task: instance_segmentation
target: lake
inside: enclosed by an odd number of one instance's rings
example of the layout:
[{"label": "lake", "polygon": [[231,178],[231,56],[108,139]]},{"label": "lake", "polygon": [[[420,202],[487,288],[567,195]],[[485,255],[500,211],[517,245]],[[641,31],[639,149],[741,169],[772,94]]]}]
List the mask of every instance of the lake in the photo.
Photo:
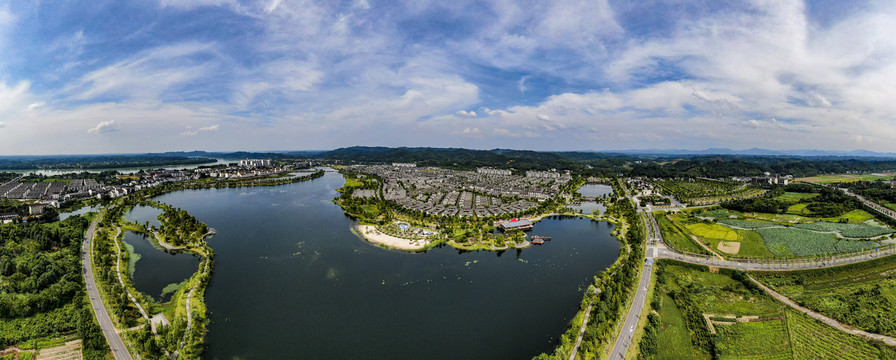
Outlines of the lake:
[{"label": "lake", "polygon": [[578,193],[585,197],[598,197],[609,194],[613,194],[613,189],[611,185],[597,184],[586,184],[578,189]]},{"label": "lake", "polygon": [[395,359],[526,359],[551,350],[576,311],[585,290],[595,274],[609,266],[618,256],[621,244],[611,236],[612,224],[577,218],[551,218],[538,222],[531,234],[553,236],[545,245],[503,252],[462,252],[446,246],[417,254],[388,250],[373,246],[349,231],[353,223],[332,200],[344,180],[339,173],[329,173],[315,180],[273,187],[212,189],[180,191],[159,196],[156,200],[184,209],[218,231],[209,242],[215,253],[215,269],[206,296],[211,319],[204,358],[217,359],[257,359],[280,358],[328,359],[386,358]]},{"label": "lake", "polygon": [[168,285],[181,283],[197,271],[200,257],[187,253],[167,253],[160,247],[154,247],[144,235],[128,231],[124,235],[124,242],[132,247],[133,251],[139,254],[139,260],[136,261],[131,279],[136,289],[141,292],[149,295],[154,299],[164,302],[170,301],[171,292],[163,294],[163,289]]}]

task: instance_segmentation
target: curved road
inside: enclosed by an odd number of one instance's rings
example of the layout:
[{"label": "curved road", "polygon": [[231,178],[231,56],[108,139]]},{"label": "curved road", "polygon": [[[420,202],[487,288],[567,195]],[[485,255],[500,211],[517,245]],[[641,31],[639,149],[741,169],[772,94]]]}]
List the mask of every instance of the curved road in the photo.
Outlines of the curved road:
[{"label": "curved road", "polygon": [[116,329],[100,297],[92,271],[91,262],[92,242],[96,232],[96,228],[105,213],[100,213],[93,221],[88,229],[85,237],[85,241],[82,246],[82,259],[83,275],[93,311],[98,321],[103,334],[109,345],[113,355],[116,360],[132,360],[133,358],[128,351]]}]

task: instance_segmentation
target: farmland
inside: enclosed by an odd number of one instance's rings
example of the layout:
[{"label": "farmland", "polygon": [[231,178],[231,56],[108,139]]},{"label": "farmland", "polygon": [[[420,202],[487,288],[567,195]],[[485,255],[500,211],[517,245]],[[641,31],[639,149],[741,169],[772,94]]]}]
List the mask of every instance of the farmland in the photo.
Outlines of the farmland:
[{"label": "farmland", "polygon": [[777,302],[756,287],[739,272],[725,269],[711,270],[705,267],[686,264],[668,260],[662,260],[657,263],[657,287],[650,305],[654,319],[649,321],[641,345],[639,358],[648,359],[768,359],[822,359],[835,358],[858,359],[892,359],[896,354],[894,350],[883,345],[841,332]]},{"label": "farmland", "polygon": [[796,179],[795,180],[816,183],[831,183],[848,182],[865,181],[886,180],[894,178],[896,174],[889,173],[885,174],[841,174],[823,175]]},{"label": "farmland", "polygon": [[755,197],[764,194],[765,190],[743,184],[714,181],[688,179],[690,180],[658,180],[653,183],[660,189],[662,193],[673,196],[680,201],[684,203],[695,204],[703,204],[738,199]]},{"label": "farmland", "polygon": [[872,223],[836,223],[821,221],[817,218],[794,217],[787,221],[774,221],[762,220],[770,217],[789,216],[784,214],[743,213],[727,210],[713,210],[700,213],[692,212],[682,212],[671,215],[661,221],[661,229],[669,245],[683,251],[698,252],[699,245],[693,244],[693,236],[712,248],[718,249],[720,254],[741,258],[802,258],[863,251],[880,247],[881,243],[870,238],[892,234],[894,230]]},{"label": "farmland", "polygon": [[784,295],[816,311],[842,322],[870,332],[896,336],[896,314],[892,310],[896,305],[896,256],[888,257],[851,265],[825,269],[785,272],[756,272],[754,276]]}]

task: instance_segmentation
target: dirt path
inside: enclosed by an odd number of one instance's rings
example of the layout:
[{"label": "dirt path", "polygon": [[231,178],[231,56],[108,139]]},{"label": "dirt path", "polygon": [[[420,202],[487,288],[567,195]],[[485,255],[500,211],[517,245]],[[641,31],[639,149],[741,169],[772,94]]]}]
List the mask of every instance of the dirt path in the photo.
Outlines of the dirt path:
[{"label": "dirt path", "polygon": [[750,276],[749,278],[767,293],[790,307],[806,314],[815,319],[820,321],[843,332],[858,336],[881,341],[890,346],[896,346],[896,338],[888,336],[866,332],[841,323],[835,320],[807,308],[801,306],[792,300],[776,292]]}]

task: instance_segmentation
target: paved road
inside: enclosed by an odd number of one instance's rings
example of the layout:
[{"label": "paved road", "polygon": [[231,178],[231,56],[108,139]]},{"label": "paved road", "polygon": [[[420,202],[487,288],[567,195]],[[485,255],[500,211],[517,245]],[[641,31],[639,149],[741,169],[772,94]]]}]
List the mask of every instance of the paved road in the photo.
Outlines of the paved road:
[{"label": "paved road", "polygon": [[[657,252],[649,246],[646,255],[646,259],[634,298],[626,316],[621,332],[617,337],[612,348],[608,359],[624,359],[630,345],[642,311],[646,303],[648,292],[648,288],[652,274],[653,260]],[[648,243],[652,243],[657,240],[655,223],[653,223],[652,216],[648,213],[644,211],[644,216],[647,234]]]},{"label": "paved road", "polygon": [[91,266],[91,257],[92,247],[97,225],[105,213],[100,213],[91,224],[87,231],[86,240],[82,246],[82,263],[84,279],[92,307],[101,329],[112,351],[113,356],[118,360],[133,360],[131,356],[112,322],[107,310],[103,304],[98,291]]}]

